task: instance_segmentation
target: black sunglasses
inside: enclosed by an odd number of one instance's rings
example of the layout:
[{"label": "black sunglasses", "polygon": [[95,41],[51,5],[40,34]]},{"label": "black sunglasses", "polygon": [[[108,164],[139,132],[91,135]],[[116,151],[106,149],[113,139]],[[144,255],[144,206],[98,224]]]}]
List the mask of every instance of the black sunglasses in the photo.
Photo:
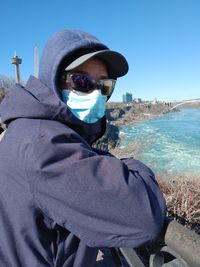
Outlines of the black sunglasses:
[{"label": "black sunglasses", "polygon": [[96,89],[99,90],[101,90],[102,95],[110,96],[112,93],[114,89],[116,82],[116,80],[107,78],[105,79],[100,79],[96,81],[91,75],[82,74],[80,73],[71,73],[67,72],[69,73],[65,73],[64,78],[65,82],[67,83],[70,89],[72,89],[86,93],[87,93]]}]

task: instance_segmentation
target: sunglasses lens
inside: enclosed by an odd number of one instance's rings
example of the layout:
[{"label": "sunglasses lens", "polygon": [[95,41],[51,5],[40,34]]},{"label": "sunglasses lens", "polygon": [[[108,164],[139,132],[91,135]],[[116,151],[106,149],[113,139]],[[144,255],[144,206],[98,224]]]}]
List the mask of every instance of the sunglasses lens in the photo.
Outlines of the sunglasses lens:
[{"label": "sunglasses lens", "polygon": [[115,85],[115,80],[109,79],[104,79],[106,80],[102,80],[102,86],[101,90],[103,95],[110,96],[112,93],[114,89]]},{"label": "sunglasses lens", "polygon": [[92,76],[75,73],[71,74],[70,73],[70,77],[72,82],[71,87],[75,90],[87,93],[88,92],[97,89],[101,90],[101,93],[104,95],[109,96],[111,95],[113,91],[115,86],[116,80],[110,79],[103,79],[96,82],[94,78]]},{"label": "sunglasses lens", "polygon": [[73,82],[73,89],[84,92],[87,92],[93,90],[95,86],[95,81],[91,76],[87,76],[80,74],[73,74],[72,73],[71,78]]}]

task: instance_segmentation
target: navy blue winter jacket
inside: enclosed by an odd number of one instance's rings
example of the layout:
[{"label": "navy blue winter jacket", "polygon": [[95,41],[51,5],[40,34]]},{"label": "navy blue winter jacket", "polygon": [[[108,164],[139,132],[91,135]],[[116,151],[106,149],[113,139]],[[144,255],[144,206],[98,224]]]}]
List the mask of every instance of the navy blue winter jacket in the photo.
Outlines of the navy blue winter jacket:
[{"label": "navy blue winter jacket", "polygon": [[56,85],[56,76],[59,65],[63,58],[77,49],[77,46],[83,47],[100,46],[107,48],[93,37],[89,35],[80,33],[80,40],[75,40],[72,33],[72,38],[65,40],[65,30],[58,33],[48,42],[41,60],[39,80],[31,76],[25,87],[18,85],[14,86],[7,95],[0,106],[0,114],[3,121],[9,126],[0,144],[0,267],[94,267],[98,247],[137,247],[146,242],[155,239],[162,229],[165,212],[165,203],[157,183],[151,170],[142,163],[133,159],[118,159],[111,155],[92,149],[91,145],[93,141],[103,135],[106,121],[105,117],[94,124],[86,124],[73,117],[66,105],[60,98]]}]

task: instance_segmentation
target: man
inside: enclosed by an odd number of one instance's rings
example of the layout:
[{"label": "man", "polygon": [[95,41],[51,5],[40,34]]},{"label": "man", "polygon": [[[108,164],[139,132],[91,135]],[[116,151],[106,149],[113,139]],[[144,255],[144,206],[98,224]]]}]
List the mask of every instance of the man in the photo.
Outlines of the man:
[{"label": "man", "polygon": [[151,170],[139,161],[132,159],[118,159],[106,152],[93,149],[91,145],[104,134],[106,126],[105,105],[112,93],[117,78],[126,74],[128,70],[128,63],[122,55],[110,49],[93,36],[84,32],[73,30],[61,30],[53,35],[47,43],[40,61],[39,80],[31,76],[25,87],[16,84],[5,98],[0,107],[0,114],[4,123],[8,126],[7,130],[0,144],[0,176],[0,266],[13,267],[55,266],[64,267],[90,267],[94,266],[99,247],[137,247],[156,238],[162,229],[165,213],[165,203],[157,183]]}]

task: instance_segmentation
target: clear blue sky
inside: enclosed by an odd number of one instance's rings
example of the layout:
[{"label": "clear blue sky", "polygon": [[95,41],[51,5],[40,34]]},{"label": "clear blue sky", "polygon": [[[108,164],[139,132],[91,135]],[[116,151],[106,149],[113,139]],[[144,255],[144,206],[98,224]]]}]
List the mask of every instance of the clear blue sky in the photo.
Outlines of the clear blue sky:
[{"label": "clear blue sky", "polygon": [[130,91],[134,97],[138,97],[144,100],[151,100],[155,99],[169,101],[200,97],[200,0],[103,0],[99,1],[89,0],[81,1],[75,0],[36,0],[32,1],[18,0],[1,0],[0,31],[0,74],[15,77],[14,66],[10,64],[10,59],[16,50],[18,56],[22,57],[21,76],[25,81],[33,71],[33,57],[34,45],[37,43],[40,57],[43,48],[50,35],[56,31],[63,28],[78,29],[90,32],[104,42],[111,48],[124,54],[130,65],[129,73],[118,80],[115,92],[111,98],[111,102],[121,100],[124,92]]}]

